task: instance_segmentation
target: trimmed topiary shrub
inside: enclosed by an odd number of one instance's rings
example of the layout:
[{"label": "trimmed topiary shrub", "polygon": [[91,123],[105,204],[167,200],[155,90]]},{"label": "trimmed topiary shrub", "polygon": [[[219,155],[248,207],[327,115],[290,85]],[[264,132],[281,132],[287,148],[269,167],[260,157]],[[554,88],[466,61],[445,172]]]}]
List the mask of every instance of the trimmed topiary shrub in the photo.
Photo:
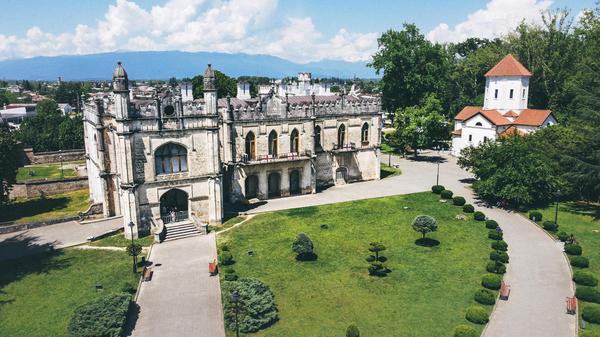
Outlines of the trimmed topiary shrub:
[{"label": "trimmed topiary shrub", "polygon": [[493,274],[486,274],[482,276],[482,283],[481,281],[482,286],[488,289],[495,290],[499,290],[501,286],[502,277],[501,275]]},{"label": "trimmed topiary shrub", "polygon": [[486,220],[485,222],[486,228],[491,229],[496,229],[498,227],[498,223],[494,220]]},{"label": "trimmed topiary shrub", "polygon": [[585,305],[582,311],[582,318],[586,321],[590,323],[600,324],[600,306],[598,305]]},{"label": "trimmed topiary shrub", "polygon": [[489,272],[499,274],[505,274],[506,272],[506,266],[502,263],[498,261],[489,261],[486,266],[486,270]]},{"label": "trimmed topiary shrub", "polygon": [[541,221],[543,217],[541,212],[537,211],[533,211],[529,213],[529,219],[534,221],[537,222]]},{"label": "trimmed topiary shrub", "polygon": [[474,211],[474,206],[470,204],[467,204],[463,205],[463,212],[468,213],[473,213]]},{"label": "trimmed topiary shrub", "polygon": [[309,236],[304,233],[299,233],[294,241],[292,245],[292,250],[297,254],[296,259],[300,261],[314,260],[316,256],[314,253],[314,246],[312,241]]},{"label": "trimmed topiary shrub", "polygon": [[503,233],[498,231],[494,229],[493,229],[488,232],[488,238],[494,240],[502,240],[503,238]]},{"label": "trimmed topiary shrub", "polygon": [[598,279],[591,273],[586,271],[575,271],[573,275],[573,281],[578,284],[580,285],[596,287],[598,283]]},{"label": "trimmed topiary shrub", "polygon": [[491,243],[491,248],[500,251],[507,251],[508,245],[505,241],[495,241]]},{"label": "trimmed topiary shrub", "polygon": [[480,211],[476,211],[473,216],[476,221],[485,221],[485,217],[486,217],[484,213]]},{"label": "trimmed topiary shrub", "polygon": [[425,234],[436,231],[438,227],[437,222],[433,217],[426,215],[419,215],[412,221],[412,226],[415,231],[421,233],[423,238],[425,238]]},{"label": "trimmed topiary shrub", "polygon": [[453,202],[454,205],[459,206],[463,206],[466,202],[465,198],[461,196],[456,196],[452,198]]},{"label": "trimmed topiary shrub", "polygon": [[589,259],[585,257],[581,256],[571,256],[569,257],[570,261],[570,264],[575,267],[582,268],[588,268],[589,266]]},{"label": "trimmed topiary shrub", "polygon": [[443,190],[440,194],[441,198],[446,199],[452,199],[453,193],[452,191],[448,190]]},{"label": "trimmed topiary shrub", "polygon": [[552,221],[544,221],[543,224],[543,228],[548,231],[553,232],[557,231],[559,226],[558,225]]},{"label": "trimmed topiary shrub", "polygon": [[569,237],[569,236],[566,232],[562,231],[561,231],[557,233],[557,237],[561,242],[565,242]]},{"label": "trimmed topiary shrub", "polygon": [[490,253],[490,260],[497,261],[499,261],[503,263],[508,263],[509,261],[509,257],[507,253],[502,251],[493,251],[491,252]]},{"label": "trimmed topiary shrub", "polygon": [[225,266],[234,264],[235,262],[232,255],[229,251],[222,251],[220,255],[219,256],[220,260],[220,264]]},{"label": "trimmed topiary shrub", "polygon": [[235,281],[239,278],[238,277],[236,274],[234,269],[230,268],[226,268],[224,271],[224,280],[229,281]]},{"label": "trimmed topiary shrub", "polygon": [[580,300],[593,303],[600,303],[600,293],[596,288],[592,287],[581,286],[577,286],[576,291],[576,297]]},{"label": "trimmed topiary shrub", "polygon": [[487,305],[491,305],[495,304],[497,295],[494,291],[487,289],[480,289],[475,293],[474,298],[475,301],[481,304]]},{"label": "trimmed topiary shrub", "polygon": [[453,337],[479,337],[479,335],[476,330],[472,327],[467,325],[458,325],[457,327],[456,325],[454,332]]},{"label": "trimmed topiary shrub", "polygon": [[119,337],[122,335],[130,303],[131,296],[128,294],[111,294],[95,299],[76,308],[74,313],[70,320],[68,328],[70,336],[77,337]]},{"label": "trimmed topiary shrub", "polygon": [[465,318],[469,321],[476,324],[486,324],[489,320],[489,315],[486,309],[480,306],[472,306],[467,309],[467,310]]},{"label": "trimmed topiary shrub", "polygon": [[570,255],[581,255],[582,253],[582,248],[580,245],[576,244],[565,244],[564,249],[565,252]]},{"label": "trimmed topiary shrub", "polygon": [[273,294],[268,285],[255,278],[241,278],[236,281],[230,282],[224,282],[222,285],[224,297],[222,295],[225,322],[226,326],[231,330],[235,331],[236,323],[236,306],[231,299],[230,294],[236,289],[240,295],[240,302],[244,304],[244,308],[251,308],[251,310],[239,310],[238,316],[239,330],[244,333],[248,333],[255,332],[268,327],[275,323],[278,319],[278,312]]},{"label": "trimmed topiary shrub", "polygon": [[222,244],[221,247],[221,251],[229,251],[229,246],[226,244]]},{"label": "trimmed topiary shrub", "polygon": [[357,326],[353,324],[352,324],[348,326],[346,330],[346,337],[360,337],[360,332]]},{"label": "trimmed topiary shrub", "polygon": [[432,192],[436,194],[440,194],[444,189],[445,191],[445,187],[442,185],[435,185],[433,186],[432,187]]}]

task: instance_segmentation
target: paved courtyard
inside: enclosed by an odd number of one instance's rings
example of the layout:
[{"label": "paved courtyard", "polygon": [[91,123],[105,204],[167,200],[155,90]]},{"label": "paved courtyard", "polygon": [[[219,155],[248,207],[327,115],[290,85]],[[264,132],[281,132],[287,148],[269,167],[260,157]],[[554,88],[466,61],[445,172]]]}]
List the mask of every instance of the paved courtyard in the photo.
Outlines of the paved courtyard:
[{"label": "paved courtyard", "polygon": [[132,335],[142,337],[186,337],[190,336],[224,337],[224,325],[221,305],[220,288],[218,276],[210,277],[208,273],[208,263],[216,257],[216,243],[214,233],[167,242],[153,246],[149,259],[154,265],[154,273],[151,281],[142,283],[137,304],[141,307],[139,317],[135,325]]}]

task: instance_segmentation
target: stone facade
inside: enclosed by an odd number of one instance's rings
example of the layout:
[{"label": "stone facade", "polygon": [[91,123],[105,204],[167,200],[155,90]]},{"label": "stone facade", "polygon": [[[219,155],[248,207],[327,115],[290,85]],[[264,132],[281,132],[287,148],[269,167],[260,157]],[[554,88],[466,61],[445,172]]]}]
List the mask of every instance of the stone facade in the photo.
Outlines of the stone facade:
[{"label": "stone facade", "polygon": [[[147,231],[155,222],[188,219],[197,224],[220,224],[226,205],[244,204],[256,198],[263,199],[316,192],[317,187],[379,178],[379,151],[381,127],[381,105],[377,98],[350,96],[279,96],[272,92],[250,99],[216,98],[214,71],[209,65],[204,75],[204,98],[184,102],[178,90],[168,91],[150,100],[130,100],[127,75],[120,63],[113,75],[113,98],[89,102],[85,107],[84,116],[86,153],[91,200],[95,203],[102,203],[104,216],[123,215],[126,236],[137,236],[138,230]],[[127,226],[131,221],[138,226]]]}]

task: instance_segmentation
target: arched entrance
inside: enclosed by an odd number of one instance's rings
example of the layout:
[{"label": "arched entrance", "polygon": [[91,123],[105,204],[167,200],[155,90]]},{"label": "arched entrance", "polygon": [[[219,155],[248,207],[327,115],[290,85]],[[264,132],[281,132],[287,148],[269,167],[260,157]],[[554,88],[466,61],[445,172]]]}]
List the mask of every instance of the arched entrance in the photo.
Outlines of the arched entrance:
[{"label": "arched entrance", "polygon": [[301,178],[300,173],[298,170],[294,170],[290,172],[289,181],[290,184],[289,189],[291,195],[301,194]]},{"label": "arched entrance", "polygon": [[258,177],[255,175],[251,175],[246,178],[245,183],[245,193],[246,199],[249,199],[256,198],[258,193]]},{"label": "arched entrance", "polygon": [[161,218],[164,223],[168,223],[180,221],[188,219],[188,194],[180,189],[171,189],[162,195],[160,199],[160,208]]},{"label": "arched entrance", "polygon": [[280,183],[281,179],[279,173],[273,172],[268,175],[268,196],[269,198],[282,196],[281,195],[281,190]]}]

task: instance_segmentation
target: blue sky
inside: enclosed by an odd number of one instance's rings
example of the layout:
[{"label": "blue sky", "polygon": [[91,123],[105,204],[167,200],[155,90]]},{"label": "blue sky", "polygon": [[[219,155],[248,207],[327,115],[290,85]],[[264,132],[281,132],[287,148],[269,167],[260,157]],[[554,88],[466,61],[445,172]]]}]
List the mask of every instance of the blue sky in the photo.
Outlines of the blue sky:
[{"label": "blue sky", "polygon": [[376,48],[376,36],[387,29],[401,29],[403,22],[414,22],[432,41],[447,42],[472,36],[491,37],[503,34],[522,19],[532,22],[539,22],[539,10],[569,7],[575,15],[585,8],[594,6],[594,0],[471,0],[467,1],[425,0],[421,1],[393,0],[180,0],[58,0],[49,1],[3,0],[0,15],[0,59],[63,54],[81,54],[117,50],[170,50],[243,52],[272,54],[297,61],[311,61],[326,58],[330,59],[363,60]]}]

